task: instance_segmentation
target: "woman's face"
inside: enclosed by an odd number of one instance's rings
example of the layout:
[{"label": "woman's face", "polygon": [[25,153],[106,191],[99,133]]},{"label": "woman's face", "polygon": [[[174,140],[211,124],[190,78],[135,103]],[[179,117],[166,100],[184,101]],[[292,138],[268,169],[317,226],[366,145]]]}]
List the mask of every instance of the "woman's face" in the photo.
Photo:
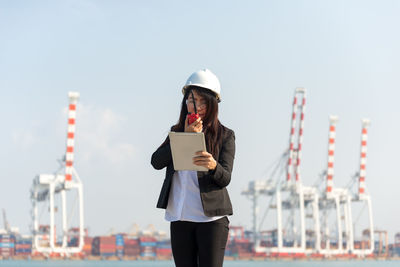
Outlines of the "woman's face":
[{"label": "woman's face", "polygon": [[204,98],[199,95],[196,91],[197,90],[193,90],[194,100],[193,99],[192,95],[190,92],[187,101],[187,108],[189,113],[195,113],[194,105],[193,102],[195,101],[197,112],[202,120],[203,120],[206,114],[207,110],[207,105],[205,102]]}]

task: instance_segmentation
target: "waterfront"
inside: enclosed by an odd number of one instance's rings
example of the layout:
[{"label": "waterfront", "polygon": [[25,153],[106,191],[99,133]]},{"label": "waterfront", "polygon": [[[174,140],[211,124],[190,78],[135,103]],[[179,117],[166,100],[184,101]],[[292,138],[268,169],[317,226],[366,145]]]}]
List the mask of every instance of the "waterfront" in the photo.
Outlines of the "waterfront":
[{"label": "waterfront", "polygon": [[[315,267],[319,266],[328,267],[379,267],[390,267],[399,266],[400,261],[396,260],[378,261],[380,260],[352,260],[350,261],[225,261],[224,266],[227,267],[283,267]],[[78,267],[125,267],[129,266],[134,267],[174,267],[173,261],[0,261],[0,267],[29,267],[56,266],[65,267],[69,266]]]}]

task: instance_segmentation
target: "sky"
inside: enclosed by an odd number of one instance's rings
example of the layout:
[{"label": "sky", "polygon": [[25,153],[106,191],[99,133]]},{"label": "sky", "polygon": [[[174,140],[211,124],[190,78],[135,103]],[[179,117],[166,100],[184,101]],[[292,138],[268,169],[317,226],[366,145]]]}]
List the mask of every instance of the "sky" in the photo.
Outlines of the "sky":
[{"label": "sky", "polygon": [[[85,222],[91,235],[106,234],[112,229],[127,232],[135,222],[142,230],[152,223],[157,229],[168,231],[169,225],[164,219],[164,211],[155,208],[165,172],[152,169],[150,156],[166,137],[170,126],[177,122],[182,98],[181,89],[190,74],[202,68],[210,68],[221,81],[220,121],[236,133],[236,154],[232,180],[228,188],[234,208],[231,224],[251,227],[251,203],[241,192],[251,180],[267,180],[269,168],[288,146],[292,98],[296,87],[306,87],[307,94],[301,175],[303,184],[312,186],[326,167],[329,115],[338,115],[334,185],[345,187],[359,167],[361,118],[370,118],[366,187],[372,199],[375,228],[389,230],[390,240],[400,229],[399,193],[400,177],[397,171],[399,143],[400,55],[400,2],[395,0],[367,1],[362,0],[342,1],[299,0],[295,1],[96,1],[92,0],[34,1],[0,0],[0,82],[2,125],[0,133],[0,207],[5,209],[9,223],[27,234],[31,223],[30,187],[36,174],[55,172],[58,167],[57,161],[65,152],[68,91],[78,91],[81,96],[77,110],[75,167],[84,185]],[[266,198],[260,198],[261,211]]]}]

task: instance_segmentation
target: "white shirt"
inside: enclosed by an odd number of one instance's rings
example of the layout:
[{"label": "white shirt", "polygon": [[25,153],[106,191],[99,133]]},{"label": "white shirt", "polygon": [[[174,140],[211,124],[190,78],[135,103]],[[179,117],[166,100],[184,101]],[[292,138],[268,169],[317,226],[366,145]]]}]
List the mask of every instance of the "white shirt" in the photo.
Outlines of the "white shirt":
[{"label": "white shirt", "polygon": [[206,222],[217,220],[225,216],[219,216],[209,217],[204,214],[204,210],[202,205],[199,186],[198,179],[196,171],[189,171],[175,171],[172,182],[167,208],[165,214],[165,219],[170,222],[177,221]]}]

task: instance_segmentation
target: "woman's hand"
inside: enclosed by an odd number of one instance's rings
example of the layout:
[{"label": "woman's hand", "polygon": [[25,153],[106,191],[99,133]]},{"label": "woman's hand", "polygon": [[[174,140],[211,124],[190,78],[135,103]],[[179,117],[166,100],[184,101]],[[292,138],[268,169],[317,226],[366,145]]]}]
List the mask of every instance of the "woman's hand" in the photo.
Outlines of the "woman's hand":
[{"label": "woman's hand", "polygon": [[195,165],[202,166],[210,170],[214,170],[216,168],[217,164],[217,163],[211,154],[205,151],[199,151],[195,153],[197,156],[193,158],[193,162]]},{"label": "woman's hand", "polygon": [[202,122],[201,118],[199,118],[195,121],[192,124],[188,125],[188,120],[186,117],[185,122],[185,132],[195,132],[199,133],[202,132]]}]

